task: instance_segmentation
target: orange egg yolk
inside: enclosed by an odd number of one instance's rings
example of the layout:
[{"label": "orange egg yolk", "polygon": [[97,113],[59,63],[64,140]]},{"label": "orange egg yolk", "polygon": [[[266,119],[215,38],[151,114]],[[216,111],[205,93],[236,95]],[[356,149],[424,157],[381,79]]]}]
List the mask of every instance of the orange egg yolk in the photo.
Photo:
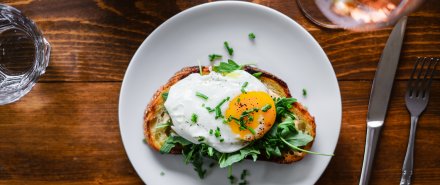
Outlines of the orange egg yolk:
[{"label": "orange egg yolk", "polygon": [[240,138],[247,141],[251,141],[263,137],[265,133],[269,131],[274,123],[276,118],[276,110],[274,102],[270,95],[265,92],[248,92],[240,94],[230,101],[229,106],[225,113],[225,118],[227,122],[231,126],[232,132],[238,134]]}]

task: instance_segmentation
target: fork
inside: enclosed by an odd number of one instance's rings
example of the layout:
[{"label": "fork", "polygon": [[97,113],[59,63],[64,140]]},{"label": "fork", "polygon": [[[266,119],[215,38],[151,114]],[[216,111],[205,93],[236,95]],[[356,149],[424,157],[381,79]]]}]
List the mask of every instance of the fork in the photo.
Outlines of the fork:
[{"label": "fork", "polygon": [[437,58],[429,58],[425,57],[421,58],[419,57],[416,61],[410,79],[409,79],[405,96],[405,100],[407,108],[411,115],[411,121],[410,134],[406,153],[402,170],[402,174],[401,178],[400,185],[411,185],[411,177],[413,173],[413,159],[414,143],[417,123],[418,119],[422,112],[426,109],[429,99],[430,89],[439,59]]}]

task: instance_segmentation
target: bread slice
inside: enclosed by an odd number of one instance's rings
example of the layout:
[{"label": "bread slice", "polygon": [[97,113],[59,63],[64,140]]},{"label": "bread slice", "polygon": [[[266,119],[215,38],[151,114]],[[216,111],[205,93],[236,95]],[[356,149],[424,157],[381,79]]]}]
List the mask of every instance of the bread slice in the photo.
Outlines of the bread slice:
[{"label": "bread slice", "polygon": [[[146,109],[144,119],[144,133],[147,143],[155,150],[159,151],[161,147],[169,136],[171,131],[170,127],[160,128],[155,128],[159,124],[166,123],[170,118],[164,106],[164,101],[162,94],[169,91],[170,87],[182,79],[193,73],[199,73],[199,66],[194,66],[192,67],[186,67],[177,72],[174,76],[170,78],[168,82],[160,88],[157,91],[153,96]],[[292,97],[286,83],[277,77],[263,70],[254,67],[246,66],[243,69],[251,74],[261,72],[262,74],[260,80],[271,92],[271,97]],[[295,123],[296,128],[305,132],[315,138],[316,132],[316,127],[314,117],[311,116],[304,106],[297,102],[293,104],[291,111],[297,116],[299,121]],[[292,150],[287,152],[282,153],[282,157],[261,159],[258,160],[263,160],[286,164],[301,160],[307,153]],[[181,154],[181,148],[175,147],[169,153],[176,154]],[[209,74],[209,67],[202,67],[202,74]],[[304,149],[309,150],[313,143],[313,141],[304,147]]]}]

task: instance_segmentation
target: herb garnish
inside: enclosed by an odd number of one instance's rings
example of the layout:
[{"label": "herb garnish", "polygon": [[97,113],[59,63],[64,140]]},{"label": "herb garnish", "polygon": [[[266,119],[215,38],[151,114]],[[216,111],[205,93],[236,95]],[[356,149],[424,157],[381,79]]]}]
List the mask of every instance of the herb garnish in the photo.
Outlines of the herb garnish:
[{"label": "herb garnish", "polygon": [[303,88],[302,90],[302,94],[305,98],[307,95],[307,90]]},{"label": "herb garnish", "polygon": [[156,125],[155,129],[156,127],[156,129],[169,127],[170,126],[172,125],[172,122],[170,118],[166,123],[164,123]]},{"label": "herb garnish", "polygon": [[249,39],[254,40],[256,37],[254,33],[249,33],[248,35]]},{"label": "herb garnish", "polygon": [[166,101],[168,96],[168,92],[163,92],[161,95],[164,101]]},{"label": "herb garnish", "polygon": [[199,92],[196,92],[196,96],[201,98],[205,100],[208,100],[208,96],[205,95]]},{"label": "herb garnish", "polygon": [[221,128],[217,127],[214,133],[215,137],[217,138],[221,136],[220,129]]},{"label": "herb garnish", "polygon": [[228,42],[226,41],[225,40],[224,45],[227,50],[229,55],[232,56],[234,51],[233,48],[230,47]]},{"label": "herb garnish", "polygon": [[267,112],[272,106],[270,104],[266,104],[266,105],[261,108],[261,109],[263,112]]},{"label": "herb garnish", "polygon": [[245,90],[246,86],[247,88],[248,82],[246,82],[248,81],[244,82],[241,88],[241,92],[243,93],[247,93]]},{"label": "herb garnish", "polygon": [[192,123],[197,123],[198,117],[194,112],[191,116],[191,119]]},{"label": "herb garnish", "polygon": [[256,72],[258,73],[253,73],[252,75],[257,78],[259,79],[261,77],[262,73],[263,72]]},{"label": "herb garnish", "polygon": [[215,60],[223,58],[222,57],[222,55],[215,54],[211,54],[210,56],[209,54],[209,60],[212,62]]},{"label": "herb garnish", "polygon": [[216,114],[215,119],[222,118],[223,118],[223,115],[222,115],[220,107],[227,101],[231,98],[229,97],[228,97],[224,99],[214,108],[216,109],[214,109]]},{"label": "herb garnish", "polygon": [[166,174],[162,171],[161,173],[160,171],[160,175],[163,176]]},{"label": "herb garnish", "polygon": [[215,72],[223,74],[223,75],[231,72],[237,70],[242,69],[243,66],[239,65],[234,61],[230,59],[228,59],[228,62],[219,62],[221,63],[217,66],[214,66],[213,69]]}]

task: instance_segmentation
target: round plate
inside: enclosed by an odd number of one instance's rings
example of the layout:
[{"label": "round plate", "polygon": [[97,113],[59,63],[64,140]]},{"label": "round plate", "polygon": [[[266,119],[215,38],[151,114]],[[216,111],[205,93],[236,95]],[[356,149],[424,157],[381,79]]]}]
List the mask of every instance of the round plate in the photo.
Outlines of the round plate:
[{"label": "round plate", "polygon": [[[197,6],[182,12],[168,20],[156,29],[142,44],[134,55],[126,72],[122,85],[119,102],[119,118],[122,140],[131,163],[143,181],[149,185],[175,184],[184,185],[196,185],[200,184],[221,185],[228,184],[227,169],[208,168],[207,178],[200,180],[191,165],[185,165],[181,155],[161,155],[143,142],[143,118],[145,109],[155,91],[162,85],[176,72],[186,66],[198,65],[198,60],[203,65],[209,65],[208,55],[214,53],[223,55],[225,60],[228,55],[222,43],[227,40],[234,51],[233,59],[242,65],[252,63],[284,80],[288,85],[292,95],[305,105],[316,120],[317,128],[316,140],[311,150],[323,153],[333,153],[337,143],[341,124],[341,101],[338,83],[330,62],[319,45],[307,31],[288,17],[275,10],[256,4],[241,2],[215,2]],[[251,185],[276,184],[280,185],[301,184],[307,185],[314,184],[319,178],[327,166],[331,158],[326,156],[308,155],[302,160],[288,165],[259,161],[255,162],[248,160],[233,166],[233,174],[238,177],[243,169],[249,169],[251,174],[248,179]],[[252,32],[257,36],[252,42],[247,35]],[[302,96],[302,89],[307,89],[307,97]]]}]

